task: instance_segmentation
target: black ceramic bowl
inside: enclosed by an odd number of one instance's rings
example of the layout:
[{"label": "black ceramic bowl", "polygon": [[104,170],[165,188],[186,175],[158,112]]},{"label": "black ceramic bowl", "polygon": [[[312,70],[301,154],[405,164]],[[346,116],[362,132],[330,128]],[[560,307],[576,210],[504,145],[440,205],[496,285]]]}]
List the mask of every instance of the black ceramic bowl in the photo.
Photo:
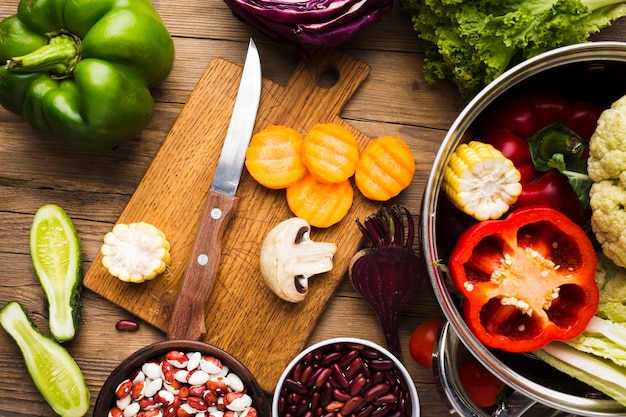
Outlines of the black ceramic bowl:
[{"label": "black ceramic bowl", "polygon": [[252,405],[257,411],[258,417],[269,417],[268,399],[256,380],[247,368],[230,354],[214,346],[199,341],[183,340],[169,340],[152,344],[143,348],[126,358],[108,377],[101,389],[95,404],[93,417],[107,417],[110,411],[116,404],[115,393],[120,383],[129,377],[135,370],[140,369],[142,365],[152,360],[158,360],[171,351],[178,351],[186,353],[199,352],[204,356],[212,356],[219,359],[228,370],[238,376],[245,388],[245,393],[252,398]]}]

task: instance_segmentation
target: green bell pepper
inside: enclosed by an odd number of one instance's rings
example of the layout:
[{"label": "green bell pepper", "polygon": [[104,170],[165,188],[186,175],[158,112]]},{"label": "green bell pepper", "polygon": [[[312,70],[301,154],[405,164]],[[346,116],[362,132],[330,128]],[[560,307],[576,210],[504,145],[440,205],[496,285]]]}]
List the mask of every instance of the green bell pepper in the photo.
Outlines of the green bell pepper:
[{"label": "green bell pepper", "polygon": [[172,38],[150,0],[21,0],[15,15],[6,18],[0,22],[0,59],[8,63],[0,69],[0,105],[12,112],[24,117],[26,121],[40,131],[59,137],[78,149],[101,150],[114,147],[134,137],[144,129],[152,117],[154,104],[150,89],[163,81],[170,74],[174,60],[174,46]]}]

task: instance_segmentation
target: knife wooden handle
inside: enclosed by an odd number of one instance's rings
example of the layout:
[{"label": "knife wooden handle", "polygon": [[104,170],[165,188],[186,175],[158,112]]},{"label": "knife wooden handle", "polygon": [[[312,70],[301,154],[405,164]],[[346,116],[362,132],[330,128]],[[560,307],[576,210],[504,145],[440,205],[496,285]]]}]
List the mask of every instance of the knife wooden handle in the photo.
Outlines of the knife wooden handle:
[{"label": "knife wooden handle", "polygon": [[209,297],[216,281],[219,269],[223,235],[226,227],[237,206],[238,198],[210,190],[207,199],[198,227],[190,256],[170,321],[168,332],[168,338],[172,340],[176,339],[199,340],[206,334],[205,313]]}]

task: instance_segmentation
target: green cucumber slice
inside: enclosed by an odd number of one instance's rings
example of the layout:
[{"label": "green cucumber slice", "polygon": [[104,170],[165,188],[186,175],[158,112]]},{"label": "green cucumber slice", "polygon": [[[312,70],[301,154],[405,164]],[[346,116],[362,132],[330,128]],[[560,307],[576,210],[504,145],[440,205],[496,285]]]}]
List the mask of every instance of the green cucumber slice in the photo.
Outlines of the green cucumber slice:
[{"label": "green cucumber slice", "polygon": [[41,207],[35,215],[31,229],[30,238],[30,252],[35,271],[40,281],[49,310],[49,325],[52,336],[59,342],[65,342],[73,339],[80,326],[80,318],[82,279],[82,259],[80,247],[80,240],[74,225],[70,218],[58,205],[49,204]]},{"label": "green cucumber slice", "polygon": [[79,367],[66,349],[53,339],[42,334],[35,326],[28,316],[22,305],[15,301],[11,301],[0,310],[0,324],[10,336],[14,339],[21,351],[28,371],[35,385],[51,408],[62,417],[83,417],[90,408],[90,394],[83,375]]}]

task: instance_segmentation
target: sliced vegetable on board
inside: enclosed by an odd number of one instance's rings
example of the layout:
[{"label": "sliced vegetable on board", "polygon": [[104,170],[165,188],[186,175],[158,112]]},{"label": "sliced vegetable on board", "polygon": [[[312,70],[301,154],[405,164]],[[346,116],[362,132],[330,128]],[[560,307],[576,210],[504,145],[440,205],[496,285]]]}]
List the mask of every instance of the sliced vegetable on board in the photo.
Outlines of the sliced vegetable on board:
[{"label": "sliced vegetable on board", "polygon": [[60,342],[66,342],[74,338],[80,326],[81,296],[83,272],[82,267],[82,256],[79,237],[73,222],[63,209],[52,203],[39,208],[34,217],[30,233],[30,253],[34,268],[42,288],[48,307],[48,317],[50,332],[55,339]]},{"label": "sliced vegetable on board", "polygon": [[224,0],[236,17],[268,36],[276,42],[301,51],[306,54],[310,53],[311,48],[316,45],[327,46],[338,46],[351,38],[358,32],[380,21],[381,17],[390,12],[393,6],[393,0],[358,1],[354,0],[335,0],[301,1],[297,2],[285,0],[272,1],[268,0],[261,0],[252,2],[243,0]]},{"label": "sliced vegetable on board", "polygon": [[245,166],[252,177],[260,184],[271,189],[280,189],[285,188],[302,178],[308,172],[301,159],[303,139],[302,135],[294,129],[283,126],[271,125],[252,136],[251,140],[246,152]]},{"label": "sliced vegetable on board", "polygon": [[349,180],[336,183],[324,183],[320,182],[309,173],[286,189],[286,197],[289,208],[296,217],[303,218],[312,226],[320,228],[327,228],[336,224],[344,218],[352,205],[354,197],[354,192],[351,184]]},{"label": "sliced vegetable on board", "polygon": [[369,141],[361,155],[357,163],[354,177],[356,186],[365,197],[371,200],[386,201],[396,196],[410,185],[414,175],[416,166],[414,157],[411,150],[405,142],[399,138],[391,136],[382,136]]},{"label": "sliced vegetable on board", "polygon": [[104,236],[104,242],[101,247],[102,259],[103,266],[114,276],[125,282],[140,283],[153,279],[165,271],[170,262],[170,244],[163,232],[153,225],[145,222],[129,223],[120,223],[114,226],[112,230]]},{"label": "sliced vegetable on board", "polygon": [[321,182],[326,183],[338,183],[347,180],[354,175],[359,158],[359,150],[357,141],[355,136],[345,128],[335,123],[321,123],[315,125],[306,133],[302,147],[302,161],[311,175]]},{"label": "sliced vegetable on board", "polygon": [[378,212],[367,217],[363,223],[357,220],[357,224],[368,245],[353,256],[348,269],[350,281],[355,289],[372,308],[378,317],[390,352],[402,361],[402,351],[398,333],[397,322],[402,308],[416,292],[424,276],[425,268],[422,258],[418,256],[413,247],[415,235],[414,223],[411,214],[406,208],[395,205],[389,208],[384,207]]},{"label": "sliced vegetable on board", "polygon": [[426,55],[423,69],[425,81],[435,84],[438,80],[449,79],[455,83],[461,95],[468,100],[475,96],[481,89],[521,60],[528,59],[541,53],[561,46],[586,42],[590,35],[609,25],[614,20],[626,15],[626,3],[622,0],[514,0],[505,2],[457,0],[402,0],[403,7],[411,16],[417,34],[423,41]]},{"label": "sliced vegetable on board", "polygon": [[87,413],[90,407],[90,394],[81,370],[74,360],[65,348],[52,339],[42,334],[30,319],[22,306],[13,300],[0,309],[0,324],[4,329],[14,340],[22,353],[25,365],[35,385],[45,400],[56,413],[62,417],[82,417]]},{"label": "sliced vegetable on board", "polygon": [[112,148],[136,136],[151,120],[154,104],[149,88],[155,87],[169,75],[174,63],[174,45],[171,36],[149,0],[106,1],[21,0],[16,13],[0,22],[0,59],[8,64],[0,68],[0,104],[8,110],[25,118],[28,123],[42,132],[56,136],[75,147],[90,150],[100,150]]},{"label": "sliced vegetable on board", "polygon": [[520,183],[521,175],[511,161],[492,145],[476,141],[461,144],[450,156],[449,161],[444,170],[442,188],[446,196],[457,208],[479,220],[497,219],[507,212],[516,201],[523,189]]},{"label": "sliced vegetable on board", "polygon": [[315,242],[310,238],[311,228],[307,221],[296,216],[282,221],[269,232],[263,243],[260,254],[260,269],[265,282],[276,295],[289,302],[296,303],[304,300],[308,293],[310,277],[330,271],[333,267],[333,258],[337,248],[336,243],[326,242]]},{"label": "sliced vegetable on board", "polygon": [[455,286],[464,297],[462,309],[466,323],[478,340],[490,347],[512,352],[527,352],[539,349],[554,340],[566,340],[580,335],[597,311],[599,297],[598,288],[594,280],[597,262],[595,250],[585,231],[561,213],[547,207],[536,206],[514,210],[505,219],[480,222],[472,226],[462,234],[448,261],[449,272]]}]

